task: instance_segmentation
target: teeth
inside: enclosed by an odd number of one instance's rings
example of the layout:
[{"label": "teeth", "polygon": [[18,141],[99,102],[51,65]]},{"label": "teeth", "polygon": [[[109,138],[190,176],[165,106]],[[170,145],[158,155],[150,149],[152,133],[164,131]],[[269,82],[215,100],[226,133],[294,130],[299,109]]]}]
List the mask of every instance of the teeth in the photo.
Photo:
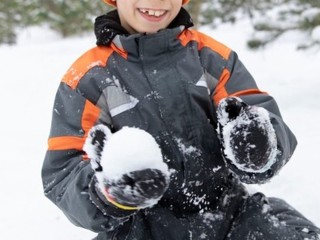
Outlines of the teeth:
[{"label": "teeth", "polygon": [[158,17],[162,16],[165,12],[165,10],[160,10],[144,9],[139,9],[142,13],[147,14],[151,16],[155,16]]},{"label": "teeth", "polygon": [[155,11],[155,16],[159,17],[160,16],[164,14],[164,11]]},{"label": "teeth", "polygon": [[155,15],[155,11],[154,10],[150,10],[149,9],[148,14],[154,16]]}]

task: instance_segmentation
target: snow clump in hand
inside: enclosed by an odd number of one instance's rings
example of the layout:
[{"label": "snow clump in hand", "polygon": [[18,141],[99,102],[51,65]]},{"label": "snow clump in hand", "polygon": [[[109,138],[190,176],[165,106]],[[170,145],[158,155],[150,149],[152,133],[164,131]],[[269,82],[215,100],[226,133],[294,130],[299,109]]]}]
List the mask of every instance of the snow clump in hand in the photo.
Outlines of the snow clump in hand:
[{"label": "snow clump in hand", "polygon": [[111,138],[107,142],[101,154],[101,161],[100,163],[103,169],[103,174],[110,179],[119,179],[124,174],[149,168],[157,169],[169,176],[168,166],[163,162],[163,158],[160,147],[152,136],[145,131],[137,128],[124,127],[119,131],[113,134]]},{"label": "snow clump in hand", "polygon": [[163,161],[163,157],[159,146],[152,135],[143,130],[137,128],[125,127],[112,134],[107,126],[101,125],[97,125],[91,129],[85,144],[84,149],[91,161],[92,168],[95,170],[95,174],[97,181],[97,185],[101,192],[110,200],[114,200],[119,203],[128,206],[133,206],[139,208],[150,207],[158,202],[166,190],[169,184],[170,174],[167,164]]}]

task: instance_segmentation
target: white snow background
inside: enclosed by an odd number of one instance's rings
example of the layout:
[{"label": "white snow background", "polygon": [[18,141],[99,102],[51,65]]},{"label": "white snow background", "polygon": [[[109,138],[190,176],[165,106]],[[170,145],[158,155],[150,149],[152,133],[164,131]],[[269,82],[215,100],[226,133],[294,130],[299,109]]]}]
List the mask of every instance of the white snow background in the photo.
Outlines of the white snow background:
[{"label": "white snow background", "polygon": [[[17,46],[0,46],[0,112],[1,135],[0,202],[0,239],[67,240],[87,240],[92,238],[95,234],[72,225],[57,207],[44,197],[41,180],[41,167],[47,145],[54,96],[62,76],[72,62],[88,49],[95,45],[94,35],[86,35],[81,37],[62,39],[55,34],[45,28],[31,28],[21,30]],[[320,181],[320,159],[319,155],[320,143],[320,78],[320,51],[296,51],[296,43],[305,39],[299,33],[289,33],[263,51],[253,52],[246,49],[245,40],[250,32],[247,22],[242,22],[235,26],[229,25],[224,25],[217,29],[202,28],[203,31],[228,45],[238,53],[240,58],[254,76],[260,88],[268,92],[276,98],[281,109],[283,117],[298,138],[299,144],[295,153],[291,160],[284,168],[270,183],[255,187],[270,196],[282,197],[320,227],[320,193],[319,189]]]}]

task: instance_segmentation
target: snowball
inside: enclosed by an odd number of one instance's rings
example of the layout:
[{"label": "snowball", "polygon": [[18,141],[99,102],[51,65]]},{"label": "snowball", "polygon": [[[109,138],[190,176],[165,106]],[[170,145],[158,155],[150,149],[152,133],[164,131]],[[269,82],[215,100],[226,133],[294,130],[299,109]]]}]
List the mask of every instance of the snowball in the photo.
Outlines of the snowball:
[{"label": "snowball", "polygon": [[122,175],[133,171],[142,170],[147,168],[158,169],[168,176],[170,175],[167,164],[163,162],[163,158],[160,147],[152,136],[145,131],[137,128],[124,127],[124,128],[113,134],[111,138],[107,141],[101,156],[101,161],[100,163],[103,169],[103,174],[106,178],[115,180],[121,178]]}]

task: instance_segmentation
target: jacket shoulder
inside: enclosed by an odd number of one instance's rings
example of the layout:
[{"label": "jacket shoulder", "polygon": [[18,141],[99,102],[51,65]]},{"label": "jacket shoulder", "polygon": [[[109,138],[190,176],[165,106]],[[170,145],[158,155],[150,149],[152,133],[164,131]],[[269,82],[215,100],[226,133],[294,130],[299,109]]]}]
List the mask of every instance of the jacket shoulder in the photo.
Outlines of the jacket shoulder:
[{"label": "jacket shoulder", "polygon": [[82,77],[91,69],[98,66],[102,66],[100,67],[106,66],[107,62],[108,59],[113,52],[113,49],[110,47],[98,46],[89,50],[79,57],[71,66],[67,71],[63,77],[61,81],[67,84],[67,85],[73,89],[75,89],[77,86]]},{"label": "jacket shoulder", "polygon": [[198,50],[202,50],[204,48],[208,48],[222,56],[224,59],[228,59],[232,50],[228,47],[222,43],[207,35],[203,33],[196,30],[192,30],[188,29],[184,31],[183,31],[179,38],[184,46],[186,46],[189,42],[193,41],[197,42],[198,46]]}]

